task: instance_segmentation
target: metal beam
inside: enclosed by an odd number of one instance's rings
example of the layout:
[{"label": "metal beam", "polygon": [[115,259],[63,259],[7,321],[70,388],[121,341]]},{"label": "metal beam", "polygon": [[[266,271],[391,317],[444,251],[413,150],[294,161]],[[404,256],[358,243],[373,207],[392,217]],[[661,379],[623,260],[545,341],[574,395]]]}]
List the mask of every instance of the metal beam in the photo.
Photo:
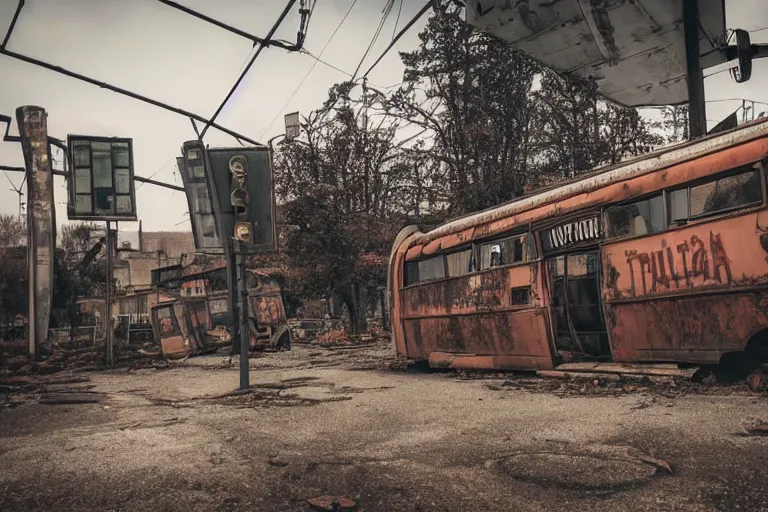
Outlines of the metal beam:
[{"label": "metal beam", "polygon": [[[213,123],[244,78],[261,52],[267,46],[263,41],[256,52],[245,67],[225,98],[219,106],[209,121],[205,125],[201,131],[198,139],[202,141],[207,130]],[[289,0],[280,16],[270,30],[266,37],[266,41],[270,41],[273,36],[297,0]]]},{"label": "metal beam", "polygon": [[264,145],[252,139],[193,113],[132,92],[113,85],[109,84],[43,61],[1,48],[0,49],[0,54],[54,71],[69,77],[77,79],[97,86],[141,101],[164,109],[183,116],[188,117],[215,128],[237,139],[239,138],[257,146],[262,146]]},{"label": "metal beam", "polygon": [[12,121],[11,117],[0,114],[0,122],[5,123],[6,127],[2,140],[5,142],[21,142],[21,136],[13,136],[9,134],[10,126]]},{"label": "metal beam", "polygon": [[689,132],[691,139],[706,135],[706,116],[704,82],[700,59],[699,26],[698,0],[683,0],[683,15],[687,72],[687,83],[689,106]]},{"label": "metal beam", "polygon": [[0,165],[0,170],[4,171],[25,172],[27,170],[23,167],[10,166]]},{"label": "metal beam", "polygon": [[17,21],[21,11],[25,3],[25,0],[19,0],[15,13],[13,17],[7,33],[0,47],[4,49],[9,41],[13,30]]},{"label": "metal beam", "polygon": [[133,180],[143,183],[145,183],[162,187],[178,191],[185,192],[184,188],[180,186],[169,184],[161,182],[146,178],[135,176]]},{"label": "metal beam", "polygon": [[[267,38],[262,38],[246,32],[196,11],[171,0],[158,0],[165,5],[181,11],[185,13],[207,22],[251,41],[253,45],[260,44],[267,46],[275,46],[290,51],[296,51],[301,48],[301,39],[298,39],[296,44],[288,44],[281,41],[274,41]],[[301,38],[301,31],[299,37]]]}]

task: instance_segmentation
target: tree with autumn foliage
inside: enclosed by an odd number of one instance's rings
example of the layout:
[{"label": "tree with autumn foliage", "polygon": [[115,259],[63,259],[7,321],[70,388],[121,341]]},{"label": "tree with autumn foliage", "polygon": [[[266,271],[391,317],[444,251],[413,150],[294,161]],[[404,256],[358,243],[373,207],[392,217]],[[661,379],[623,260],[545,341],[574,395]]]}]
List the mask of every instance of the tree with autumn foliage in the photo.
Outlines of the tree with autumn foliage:
[{"label": "tree with autumn foliage", "polygon": [[308,298],[324,298],[336,293],[342,298],[349,314],[351,333],[357,333],[365,328],[365,312],[370,301],[375,299],[377,288],[385,283],[386,259],[397,231],[405,223],[405,214],[398,194],[408,185],[409,176],[395,137],[397,127],[369,111],[369,103],[376,100],[364,89],[360,99],[352,100],[353,83],[343,83],[332,88],[325,104],[302,121],[303,139],[280,143],[275,159],[276,190],[284,217],[284,249],[294,270],[302,278],[293,280],[301,295]]}]

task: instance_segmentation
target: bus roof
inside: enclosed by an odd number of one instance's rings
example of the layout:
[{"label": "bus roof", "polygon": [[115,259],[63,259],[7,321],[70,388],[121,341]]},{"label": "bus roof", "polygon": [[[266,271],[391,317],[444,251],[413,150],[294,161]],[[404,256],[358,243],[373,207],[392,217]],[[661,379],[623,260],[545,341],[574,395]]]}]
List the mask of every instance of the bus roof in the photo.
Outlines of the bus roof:
[{"label": "bus roof", "polygon": [[576,178],[550,186],[490,208],[458,217],[419,236],[414,240],[414,244],[425,244],[442,237],[460,232],[473,227],[491,222],[553,202],[598,189],[607,185],[640,176],[754,140],[768,136],[768,118],[757,120],[727,131],[667,147],[612,165],[599,168]]}]

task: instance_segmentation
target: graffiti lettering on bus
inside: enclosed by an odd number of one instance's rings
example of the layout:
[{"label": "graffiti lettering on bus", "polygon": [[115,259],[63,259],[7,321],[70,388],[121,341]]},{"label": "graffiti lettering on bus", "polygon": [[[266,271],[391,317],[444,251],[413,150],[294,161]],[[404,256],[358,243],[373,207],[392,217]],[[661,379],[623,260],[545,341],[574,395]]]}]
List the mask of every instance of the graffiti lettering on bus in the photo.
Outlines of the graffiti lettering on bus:
[{"label": "graffiti lettering on bus", "polygon": [[704,283],[714,280],[720,283],[732,283],[732,275],[729,260],[720,235],[710,231],[708,248],[702,239],[695,235],[671,247],[666,240],[662,240],[660,250],[640,253],[636,250],[625,250],[625,256],[629,268],[632,296],[638,296],[637,284],[638,280],[642,288],[642,295],[668,290],[672,288],[678,289],[682,286],[693,287],[695,278],[702,278]]}]

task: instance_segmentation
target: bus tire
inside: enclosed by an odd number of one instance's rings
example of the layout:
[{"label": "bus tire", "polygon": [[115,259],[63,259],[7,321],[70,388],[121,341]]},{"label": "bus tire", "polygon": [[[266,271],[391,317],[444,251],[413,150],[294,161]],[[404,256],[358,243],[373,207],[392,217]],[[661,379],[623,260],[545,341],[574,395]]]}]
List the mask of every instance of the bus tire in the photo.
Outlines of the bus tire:
[{"label": "bus tire", "polygon": [[721,358],[715,372],[716,380],[721,384],[731,384],[744,379],[757,369],[760,365],[759,361],[751,351],[743,351],[741,352],[732,352],[724,354]]},{"label": "bus tire", "polygon": [[279,351],[286,351],[291,350],[291,336],[290,329],[286,326],[284,326],[284,331],[278,335],[277,340],[275,344],[275,348]]}]

